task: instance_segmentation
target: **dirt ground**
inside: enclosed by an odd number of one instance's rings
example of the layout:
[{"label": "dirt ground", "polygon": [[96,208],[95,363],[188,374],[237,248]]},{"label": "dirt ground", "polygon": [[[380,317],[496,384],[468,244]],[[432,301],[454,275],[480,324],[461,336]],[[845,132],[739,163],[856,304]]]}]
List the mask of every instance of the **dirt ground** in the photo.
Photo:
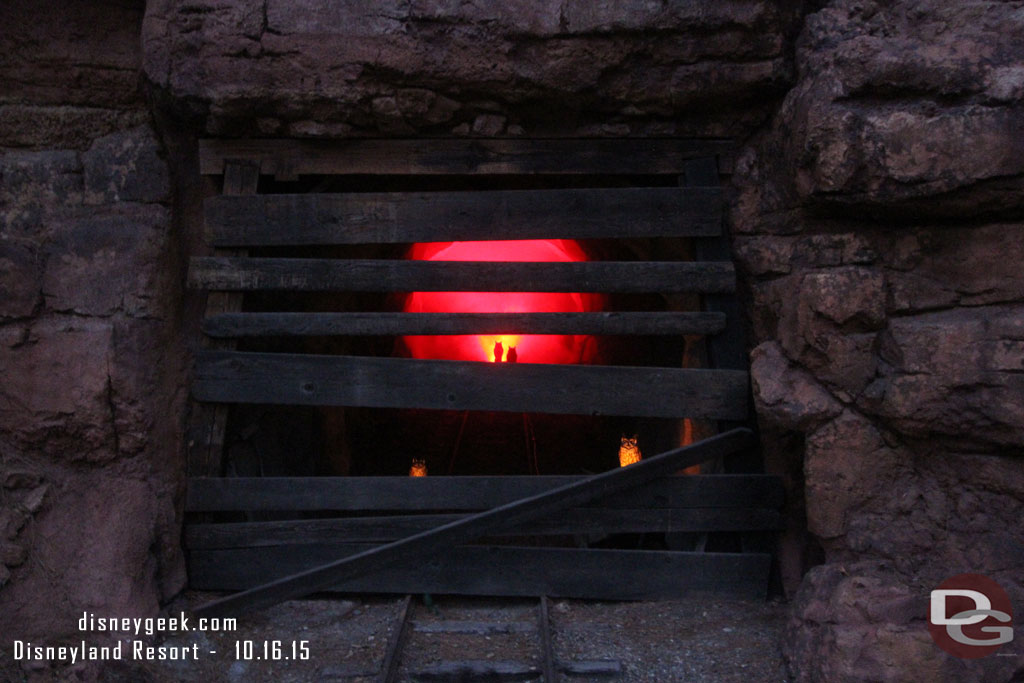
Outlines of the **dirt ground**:
[{"label": "dirt ground", "polygon": [[[54,671],[42,665],[10,672],[16,681],[147,681],[287,683],[336,681],[354,683],[375,681],[404,600],[395,596],[355,597],[326,597],[288,602],[239,619],[237,630],[185,633],[148,639],[147,644],[198,653],[198,658],[181,661],[124,661],[103,666],[87,664]],[[684,601],[616,603],[564,600],[550,601],[550,619],[556,667],[575,662],[578,668],[594,665],[601,669],[620,669],[617,674],[561,674],[561,681],[647,681],[664,683],[680,681],[766,682],[787,680],[779,648],[786,606],[779,602],[753,602],[693,598]],[[436,597],[425,603],[424,596],[415,596],[411,602],[410,624],[400,670],[400,680],[539,680],[538,600]],[[503,678],[443,676],[437,669],[455,660],[507,669]],[[190,609],[217,596],[193,591],[182,597],[172,610]]]}]

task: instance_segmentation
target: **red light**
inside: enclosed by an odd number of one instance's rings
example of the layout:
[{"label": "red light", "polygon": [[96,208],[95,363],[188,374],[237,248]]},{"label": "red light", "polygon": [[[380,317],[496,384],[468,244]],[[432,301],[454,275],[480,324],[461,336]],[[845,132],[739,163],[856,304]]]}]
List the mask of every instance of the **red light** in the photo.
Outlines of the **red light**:
[{"label": "red light", "polygon": [[[587,343],[588,337],[583,335],[531,335],[504,334],[498,335],[406,336],[405,342],[414,358],[494,361],[495,342],[500,342],[505,353],[512,347],[516,347],[517,363],[578,363],[590,360],[594,351],[593,344]],[[406,312],[581,312],[601,310],[600,295],[577,293],[500,292],[414,292],[406,298],[403,308]],[[585,261],[587,257],[578,244],[570,240],[523,240],[519,241],[498,241],[423,243],[413,245],[408,256],[414,260],[511,262],[516,261],[550,262]]]}]

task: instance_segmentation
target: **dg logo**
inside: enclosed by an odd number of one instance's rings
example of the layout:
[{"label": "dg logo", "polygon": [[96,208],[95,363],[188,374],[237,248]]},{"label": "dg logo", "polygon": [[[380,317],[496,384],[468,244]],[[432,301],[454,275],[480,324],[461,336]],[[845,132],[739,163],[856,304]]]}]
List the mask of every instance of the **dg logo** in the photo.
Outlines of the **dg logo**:
[{"label": "dg logo", "polygon": [[1011,642],[1013,636],[1011,603],[1008,594],[996,583],[987,577],[977,574],[960,574],[946,580],[930,593],[929,631],[934,641],[945,651],[960,658],[973,659],[984,657],[995,653],[1001,645]]}]

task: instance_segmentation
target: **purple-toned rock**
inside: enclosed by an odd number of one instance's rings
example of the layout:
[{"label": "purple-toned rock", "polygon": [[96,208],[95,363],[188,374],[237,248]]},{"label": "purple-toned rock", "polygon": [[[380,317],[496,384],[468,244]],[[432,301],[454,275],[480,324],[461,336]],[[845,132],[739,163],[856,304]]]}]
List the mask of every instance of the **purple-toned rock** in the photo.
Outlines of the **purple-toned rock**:
[{"label": "purple-toned rock", "polygon": [[103,0],[81,3],[58,0],[41,0],[34,3],[0,3],[0,84],[0,147],[47,149],[85,149],[96,137],[146,123],[149,118],[139,93],[140,40],[138,35],[143,9],[141,4]]},{"label": "purple-toned rock", "polygon": [[158,143],[149,127],[139,127],[97,139],[88,150],[82,154],[82,161],[86,204],[91,205],[120,202],[156,203],[170,200],[170,188],[167,164],[161,156]]},{"label": "purple-toned rock", "polygon": [[1024,306],[1015,306],[964,308],[892,320],[882,337],[879,352],[885,368],[867,390],[861,402],[864,408],[881,416],[888,426],[912,437],[924,438],[943,434],[947,444],[969,444],[974,447],[1024,446],[1024,412],[1020,410],[1024,387],[1021,371],[1024,366]]},{"label": "purple-toned rock", "polygon": [[902,576],[885,563],[864,561],[847,564],[831,563],[810,570],[795,600],[785,642],[786,657],[795,681],[799,683],[818,681],[846,683],[873,681],[897,683],[908,680],[925,680],[940,683],[957,683],[968,680],[1011,681],[1018,664],[1015,660],[1021,650],[1016,645],[1000,651],[1009,656],[967,660],[949,656],[935,645],[927,629],[928,594],[934,585],[908,584]]},{"label": "purple-toned rock", "polygon": [[1024,172],[1024,106],[1020,47],[1024,40],[1024,17],[1005,3],[971,2],[955,3],[927,0],[890,3],[839,1],[808,17],[798,47],[801,82],[789,95],[781,114],[793,139],[791,145],[798,168],[797,186],[801,195],[815,202],[893,208],[903,205],[932,215],[973,217],[981,202],[986,213],[1022,207],[1019,178]]},{"label": "purple-toned rock", "polygon": [[813,376],[787,360],[777,343],[765,342],[751,352],[751,376],[759,417],[771,423],[789,428],[807,429],[834,417],[842,410],[841,404],[814,380]]},{"label": "purple-toned rock", "polygon": [[53,311],[93,315],[109,315],[116,312],[138,317],[161,314],[165,303],[155,300],[164,289],[165,274],[161,272],[160,265],[166,258],[170,217],[166,207],[155,204],[144,205],[119,203],[76,211],[64,218],[47,246],[47,258],[41,289],[47,308]]},{"label": "purple-toned rock", "polygon": [[[46,539],[46,543],[32,543],[31,564],[47,567],[52,571],[28,571],[28,564],[13,569],[11,583],[0,591],[0,610],[6,617],[10,638],[30,639],[51,638],[56,634],[73,632],[79,617],[86,611],[129,617],[155,615],[162,592],[158,576],[172,568],[164,566],[165,556],[153,546],[154,532],[167,533],[174,520],[173,498],[169,497],[166,490],[154,490],[147,482],[124,476],[74,473],[70,470],[56,473],[55,488],[32,517],[33,536]],[[47,609],[39,609],[43,599]]]},{"label": "purple-toned rock", "polygon": [[[185,101],[191,114],[201,102],[207,133],[231,135],[254,134],[329,135],[343,126],[356,133],[410,134],[419,130],[464,131],[485,136],[500,131],[493,120],[479,117],[496,115],[528,130],[598,131],[610,119],[630,132],[667,131],[662,123],[650,129],[651,117],[676,117],[667,129],[720,135],[747,129],[764,114],[763,106],[791,77],[785,39],[798,19],[797,3],[733,0],[706,5],[690,3],[597,3],[572,0],[454,2],[447,0],[328,2],[317,0],[221,3],[208,0],[186,6],[164,0],[147,4],[143,35],[145,74],[171,100]],[[703,114],[711,107],[716,111],[715,121]]]},{"label": "purple-toned rock", "polygon": [[[966,664],[943,654],[924,631],[924,608],[906,608],[951,574],[970,571],[988,574],[1015,596],[1024,596],[1024,532],[1017,518],[1024,495],[1022,344],[1024,312],[1024,226],[1019,222],[1024,172],[1024,14],[1005,3],[910,0],[887,3],[834,0],[808,16],[797,44],[798,79],[771,123],[737,159],[730,219],[738,261],[749,285],[755,346],[751,370],[759,419],[769,427],[776,470],[804,475],[792,497],[805,496],[807,526],[824,550],[826,564],[805,576],[784,650],[798,681],[1009,680],[1021,673],[1012,656]],[[775,443],[792,443],[788,461]]]}]

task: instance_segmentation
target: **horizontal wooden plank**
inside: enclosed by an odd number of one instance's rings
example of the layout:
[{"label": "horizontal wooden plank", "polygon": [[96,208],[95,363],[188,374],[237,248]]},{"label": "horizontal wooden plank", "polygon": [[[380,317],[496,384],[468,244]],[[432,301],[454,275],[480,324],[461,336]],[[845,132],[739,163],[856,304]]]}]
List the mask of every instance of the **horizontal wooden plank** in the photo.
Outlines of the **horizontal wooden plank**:
[{"label": "horizontal wooden plank", "polygon": [[[428,514],[324,519],[282,520],[262,522],[188,524],[185,528],[186,547],[193,549],[225,548],[343,541],[348,542],[380,542],[398,539],[458,520],[462,516],[455,514]],[[501,531],[497,536],[586,535],[650,532],[654,533],[777,530],[783,525],[779,511],[761,508],[733,507],[734,508],[650,509],[627,509],[579,508],[562,511],[549,518],[538,520]]]},{"label": "horizontal wooden plank", "polygon": [[[460,546],[414,562],[407,562],[335,583],[332,590],[349,593],[415,593],[508,596],[547,596],[567,598],[618,600],[645,600],[677,598],[707,592],[762,599],[766,596],[770,554],[698,553],[659,551]],[[188,559],[190,588],[202,590],[242,590],[345,557],[369,547],[364,545],[318,544],[236,549],[191,551]]]},{"label": "horizontal wooden plank", "polygon": [[226,159],[247,159],[259,161],[262,174],[290,177],[306,174],[396,175],[477,174],[682,174],[688,159],[713,156],[733,150],[736,143],[721,139],[495,139],[387,139],[315,140],[279,139],[203,139],[199,141],[200,172],[205,175],[221,175]]},{"label": "horizontal wooden plank", "polygon": [[[475,511],[501,505],[581,480],[581,476],[458,476],[454,477],[202,477],[188,479],[185,511],[196,512],[231,511],[309,511],[326,510],[349,511]],[[612,498],[599,499],[586,506],[593,508],[717,508],[760,507],[777,509],[782,506],[784,493],[781,478],[771,475],[749,474],[667,476],[619,493]]]},{"label": "horizontal wooden plank", "polygon": [[725,262],[498,262],[429,261],[386,259],[248,258],[193,257],[190,262],[189,283],[192,287],[231,291],[264,290],[398,292],[426,291],[535,292],[611,292],[626,293],[649,292],[730,292],[736,290],[733,264]]},{"label": "horizontal wooden plank", "polygon": [[682,312],[603,312],[581,313],[416,313],[370,312],[316,313],[274,312],[270,313],[230,313],[213,316],[202,322],[203,333],[215,338],[236,337],[297,336],[513,334],[647,335],[709,335],[719,333],[726,325],[725,315],[720,313]]},{"label": "horizontal wooden plank", "polygon": [[727,370],[508,363],[220,351],[206,350],[196,352],[193,396],[200,401],[228,403],[378,407],[685,418],[740,419],[746,418],[748,385],[747,372]]},{"label": "horizontal wooden plank", "polygon": [[[226,615],[269,606],[288,599],[300,597],[341,585],[352,579],[380,575],[382,569],[398,566],[415,566],[439,557],[452,557],[449,551],[503,528],[541,518],[634,488],[691,466],[719,459],[755,446],[753,431],[741,428],[728,431],[693,444],[663,452],[629,466],[602,472],[532,496],[494,507],[418,534],[321,563],[308,568],[200,606],[193,611],[197,617]],[[231,551],[201,551],[206,552],[235,552]]]},{"label": "horizontal wooden plank", "polygon": [[721,190],[717,188],[674,188],[656,187],[462,192],[265,195],[253,197],[212,196],[205,201],[206,231],[212,244],[221,247],[429,242],[502,239],[509,240],[553,238],[569,239],[643,237],[712,236],[721,235]]}]

